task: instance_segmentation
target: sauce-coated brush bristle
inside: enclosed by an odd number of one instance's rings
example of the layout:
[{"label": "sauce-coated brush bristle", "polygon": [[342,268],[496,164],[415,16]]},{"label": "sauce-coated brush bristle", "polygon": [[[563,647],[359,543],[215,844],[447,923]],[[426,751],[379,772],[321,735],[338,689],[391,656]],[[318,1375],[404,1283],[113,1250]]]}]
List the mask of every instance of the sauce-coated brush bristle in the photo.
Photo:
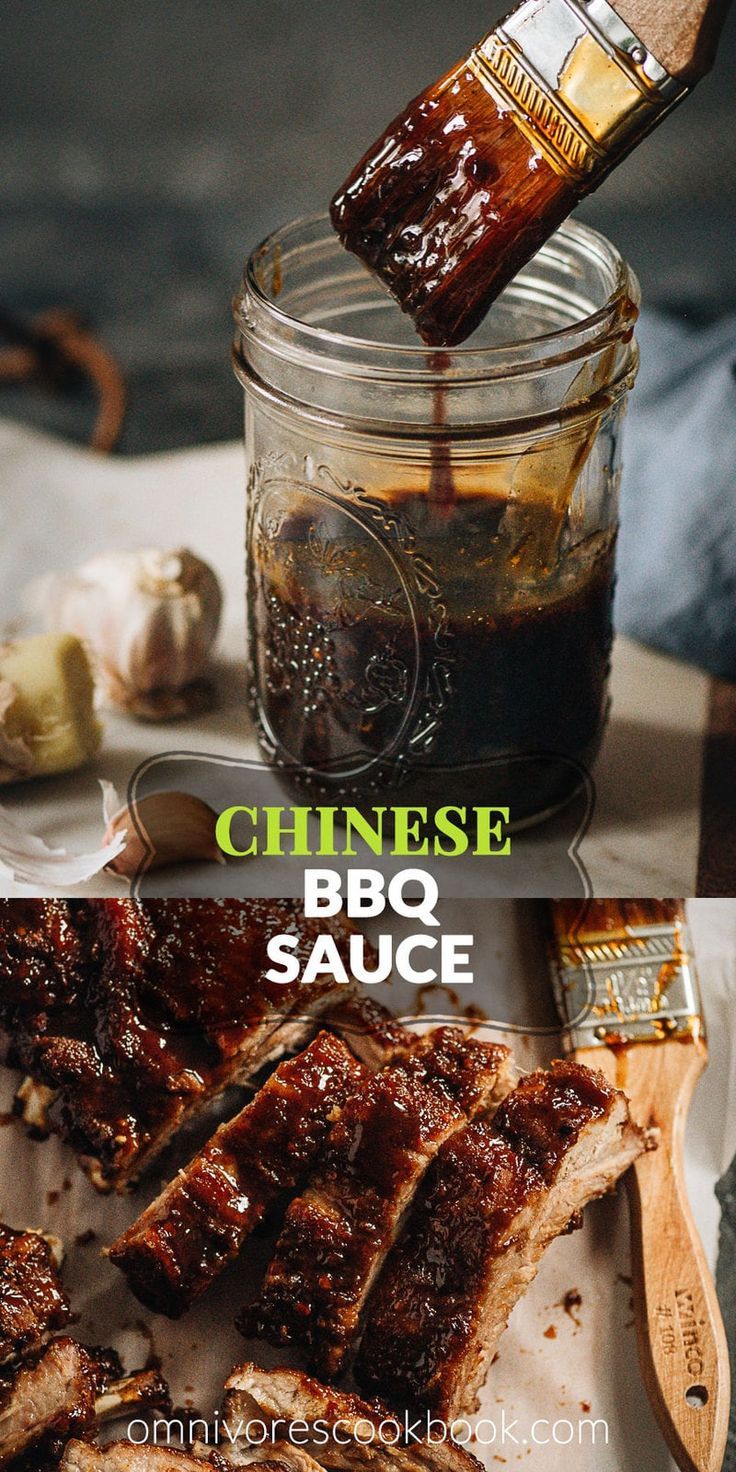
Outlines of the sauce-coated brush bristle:
[{"label": "sauce-coated brush bristle", "polygon": [[462,342],[479,324],[495,297],[565,218],[577,203],[574,191],[519,126],[512,112],[503,110],[465,62],[408,106],[364,157],[331,203],[332,222],[344,245],[362,259],[385,282],[428,345],[449,346]]}]

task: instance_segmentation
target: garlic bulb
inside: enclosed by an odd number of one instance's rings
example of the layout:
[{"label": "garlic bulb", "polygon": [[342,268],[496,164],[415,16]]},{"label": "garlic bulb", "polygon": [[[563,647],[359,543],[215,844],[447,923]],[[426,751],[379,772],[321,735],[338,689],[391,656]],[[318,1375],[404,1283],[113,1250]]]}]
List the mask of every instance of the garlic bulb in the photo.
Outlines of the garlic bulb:
[{"label": "garlic bulb", "polygon": [[36,596],[49,628],[73,633],[85,643],[93,661],[98,685],[104,699],[146,719],[163,720],[206,708],[212,703],[212,688],[204,678],[219,625],[222,597],[217,577],[209,566],[186,549],[168,551],[148,548],[133,552],[111,552],[91,559],[70,576],[51,579]]}]

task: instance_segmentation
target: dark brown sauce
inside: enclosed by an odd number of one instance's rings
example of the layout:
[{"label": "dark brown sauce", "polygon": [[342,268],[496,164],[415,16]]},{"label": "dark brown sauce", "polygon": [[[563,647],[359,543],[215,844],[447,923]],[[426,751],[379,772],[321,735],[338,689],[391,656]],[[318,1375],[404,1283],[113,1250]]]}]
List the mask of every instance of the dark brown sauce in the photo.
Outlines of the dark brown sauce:
[{"label": "dark brown sauce", "polygon": [[426,343],[443,347],[464,341],[484,317],[491,302],[575,207],[577,195],[517,124],[511,111],[502,111],[465,62],[406,107],[363,158],[331,203],[332,222],[343,243],[379,275],[414,322]]},{"label": "dark brown sauce", "polygon": [[[588,767],[596,755],[605,723],[612,626],[614,535],[605,535],[551,567],[516,566],[517,548],[552,543],[555,505],[531,505],[488,494],[460,494],[451,484],[448,457],[447,480],[435,480],[429,492],[384,494],[386,515],[411,528],[416,548],[431,566],[440,597],[431,606],[419,604],[416,625],[394,573],[387,573],[385,554],[373,538],[326,511],[317,526],[311,511],[292,496],[279,520],[278,557],[254,537],[251,609],[254,622],[254,700],[268,747],[290,769],[289,786],[303,799],[318,803],[334,793],[355,804],[398,789],[404,803],[508,803],[513,821],[553,808],[571,796],[582,780],[577,764]],[[416,741],[412,710],[428,690],[437,696],[428,739]],[[438,635],[438,602],[444,623]]]},{"label": "dark brown sauce", "polygon": [[[432,439],[430,445],[430,477],[428,495],[429,502],[440,512],[443,508],[448,514],[456,499],[456,490],[451,453],[451,441],[445,431],[447,422],[447,384],[440,377],[433,390]],[[430,367],[443,374],[450,364],[449,354],[438,352],[430,356]]]},{"label": "dark brown sauce", "polygon": [[579,1316],[579,1312],[582,1307],[582,1296],[578,1289],[572,1289],[567,1291],[560,1302],[560,1305],[578,1328],[581,1327],[581,1320]]}]

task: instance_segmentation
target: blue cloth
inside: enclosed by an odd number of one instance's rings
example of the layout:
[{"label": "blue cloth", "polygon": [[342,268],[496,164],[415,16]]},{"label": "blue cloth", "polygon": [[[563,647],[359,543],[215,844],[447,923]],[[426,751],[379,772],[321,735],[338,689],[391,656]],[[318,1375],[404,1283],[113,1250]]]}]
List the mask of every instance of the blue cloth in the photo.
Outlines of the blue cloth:
[{"label": "blue cloth", "polygon": [[675,320],[645,312],[638,329],[642,358],[640,377],[631,399],[624,439],[624,465],[616,620],[619,631],[698,665],[717,676],[736,680],[736,317],[731,316],[706,329],[692,329]]}]

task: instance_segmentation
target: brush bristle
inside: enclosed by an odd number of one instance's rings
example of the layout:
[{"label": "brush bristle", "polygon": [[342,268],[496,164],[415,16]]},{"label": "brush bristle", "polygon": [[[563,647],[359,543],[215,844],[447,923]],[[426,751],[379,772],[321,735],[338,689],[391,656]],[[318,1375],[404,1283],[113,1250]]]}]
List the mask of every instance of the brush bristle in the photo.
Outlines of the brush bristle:
[{"label": "brush bristle", "polygon": [[379,274],[428,345],[451,346],[466,339],[484,317],[492,301],[572,210],[577,196],[517,124],[512,113],[503,111],[465,63],[412,102],[363,158],[331,203],[332,222],[344,245]]}]

